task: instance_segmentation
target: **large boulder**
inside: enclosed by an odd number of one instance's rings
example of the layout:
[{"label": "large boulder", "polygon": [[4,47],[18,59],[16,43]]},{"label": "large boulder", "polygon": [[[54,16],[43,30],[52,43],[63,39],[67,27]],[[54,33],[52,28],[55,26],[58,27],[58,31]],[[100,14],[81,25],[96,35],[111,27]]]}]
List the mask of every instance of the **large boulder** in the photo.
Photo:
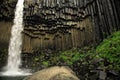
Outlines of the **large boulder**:
[{"label": "large boulder", "polygon": [[49,69],[44,69],[35,73],[32,75],[25,78],[24,80],[79,80],[76,76],[74,72],[69,68],[68,67],[64,67],[54,66],[56,67],[47,68]]}]

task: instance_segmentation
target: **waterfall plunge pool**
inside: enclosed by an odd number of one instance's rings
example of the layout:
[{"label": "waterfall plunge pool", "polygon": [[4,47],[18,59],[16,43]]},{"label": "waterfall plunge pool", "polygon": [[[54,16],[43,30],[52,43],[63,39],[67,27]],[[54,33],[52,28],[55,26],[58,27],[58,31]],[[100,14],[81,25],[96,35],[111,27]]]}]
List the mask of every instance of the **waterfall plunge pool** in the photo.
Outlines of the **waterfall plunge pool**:
[{"label": "waterfall plunge pool", "polygon": [[18,72],[10,71],[12,72],[8,71],[10,72],[7,71],[5,72],[0,72],[0,80],[22,80],[26,77],[32,75],[32,73],[22,72]]},{"label": "waterfall plunge pool", "polygon": [[23,70],[15,71],[1,71],[0,74],[0,80],[22,80],[26,77],[32,75],[32,73],[28,72],[31,70],[21,69]]},{"label": "waterfall plunge pool", "polygon": [[22,80],[26,77],[28,76],[0,76],[0,80]]}]

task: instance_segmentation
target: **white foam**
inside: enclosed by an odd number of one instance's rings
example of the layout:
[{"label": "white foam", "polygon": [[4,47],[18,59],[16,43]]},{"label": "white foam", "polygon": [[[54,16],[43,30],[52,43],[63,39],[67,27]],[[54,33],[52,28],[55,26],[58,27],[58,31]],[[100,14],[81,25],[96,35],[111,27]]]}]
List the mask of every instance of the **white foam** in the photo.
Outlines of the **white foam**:
[{"label": "white foam", "polygon": [[0,76],[14,76],[12,77],[17,76],[25,76],[32,75],[32,73],[25,71],[19,71],[21,70],[17,71],[13,71],[9,70],[7,71],[2,72],[1,71]]}]

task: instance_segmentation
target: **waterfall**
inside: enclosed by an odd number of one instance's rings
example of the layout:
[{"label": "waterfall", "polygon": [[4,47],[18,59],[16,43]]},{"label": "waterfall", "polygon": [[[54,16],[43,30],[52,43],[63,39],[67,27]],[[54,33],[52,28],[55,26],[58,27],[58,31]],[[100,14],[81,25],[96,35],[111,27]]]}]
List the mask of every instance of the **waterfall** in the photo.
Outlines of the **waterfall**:
[{"label": "waterfall", "polygon": [[13,75],[11,76],[20,75],[29,75],[29,73],[26,73],[19,68],[21,64],[21,51],[22,47],[21,49],[22,45],[22,38],[23,24],[23,15],[24,3],[23,5],[24,1],[25,0],[18,0],[16,7],[15,16],[14,21],[14,25],[12,27],[11,31],[11,35],[9,47],[8,54],[8,62],[6,67],[5,68],[5,72],[3,72],[3,75]]},{"label": "waterfall", "polygon": [[18,2],[16,6],[15,16],[14,21],[14,25],[12,26],[11,33],[11,37],[9,47],[8,53],[9,51],[8,56],[8,62],[7,66],[8,70],[12,70],[17,71],[18,70],[20,65],[21,65],[21,55],[20,57],[21,52],[22,40],[22,36],[21,32],[23,31],[23,24],[22,26],[23,22],[23,6],[24,8],[23,4],[24,0],[18,0]]}]

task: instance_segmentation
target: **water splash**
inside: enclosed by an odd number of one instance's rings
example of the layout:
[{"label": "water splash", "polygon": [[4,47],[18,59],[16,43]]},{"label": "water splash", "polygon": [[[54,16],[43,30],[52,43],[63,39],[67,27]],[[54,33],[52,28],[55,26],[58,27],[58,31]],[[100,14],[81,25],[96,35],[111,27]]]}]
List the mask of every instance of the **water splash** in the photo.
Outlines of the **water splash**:
[{"label": "water splash", "polygon": [[12,26],[11,33],[11,37],[9,47],[8,53],[9,51],[8,56],[8,62],[6,67],[5,68],[5,72],[2,73],[2,75],[12,76],[23,75],[30,75],[30,73],[26,73],[18,67],[22,66],[21,65],[21,53],[22,39],[23,24],[23,12],[24,4],[24,0],[18,0],[16,7],[15,16],[14,21],[14,25]]}]

